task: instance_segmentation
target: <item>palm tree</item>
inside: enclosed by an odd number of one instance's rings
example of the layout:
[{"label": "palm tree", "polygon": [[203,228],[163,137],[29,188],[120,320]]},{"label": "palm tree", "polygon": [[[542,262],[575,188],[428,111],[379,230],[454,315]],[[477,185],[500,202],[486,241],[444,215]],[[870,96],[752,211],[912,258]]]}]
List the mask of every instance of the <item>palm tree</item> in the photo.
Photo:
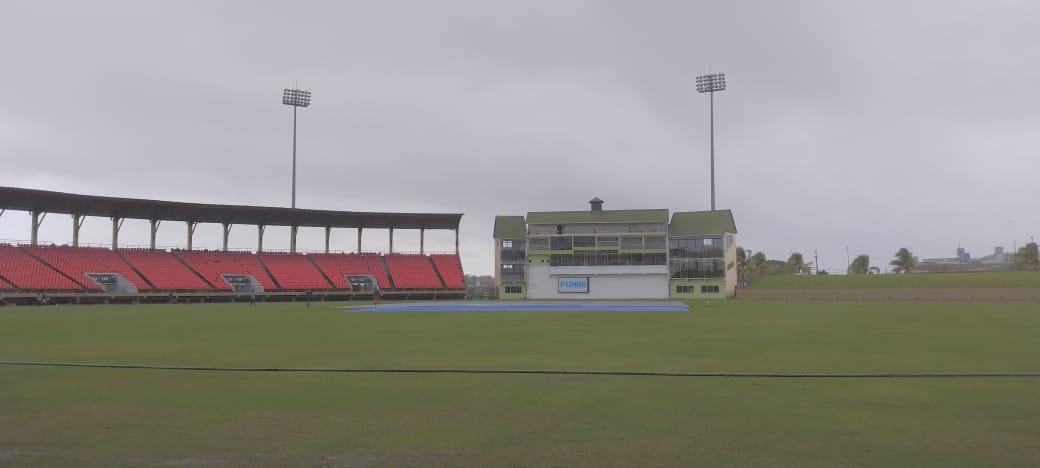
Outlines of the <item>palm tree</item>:
[{"label": "palm tree", "polygon": [[802,272],[805,264],[804,259],[802,254],[798,252],[794,252],[790,257],[785,266],[786,272],[791,273],[797,274]]},{"label": "palm tree", "polygon": [[1014,259],[1015,266],[1020,269],[1038,269],[1038,265],[1040,265],[1040,251],[1036,242],[1032,242],[1023,247],[1015,254]]},{"label": "palm tree", "polygon": [[915,270],[917,262],[916,258],[912,254],[907,248],[903,247],[895,254],[895,258],[890,263],[895,273],[909,273]]},{"label": "palm tree", "polygon": [[870,261],[868,255],[858,255],[852,262],[849,268],[849,274],[867,274],[870,268]]}]

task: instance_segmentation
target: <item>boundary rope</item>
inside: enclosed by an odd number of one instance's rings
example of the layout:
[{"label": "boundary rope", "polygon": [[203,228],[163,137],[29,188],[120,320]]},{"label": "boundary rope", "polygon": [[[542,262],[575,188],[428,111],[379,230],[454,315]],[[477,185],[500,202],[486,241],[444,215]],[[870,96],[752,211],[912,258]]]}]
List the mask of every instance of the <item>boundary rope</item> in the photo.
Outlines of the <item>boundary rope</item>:
[{"label": "boundary rope", "polygon": [[757,378],[818,379],[887,378],[1040,378],[1040,372],[928,372],[924,373],[904,372],[714,372],[644,371],[576,370],[542,369],[478,369],[456,368],[298,368],[276,367],[224,367],[91,363],[0,361],[2,366],[90,368],[160,370],[210,372],[252,372],[321,373],[421,374],[490,374],[513,375],[562,375],[680,377]]}]

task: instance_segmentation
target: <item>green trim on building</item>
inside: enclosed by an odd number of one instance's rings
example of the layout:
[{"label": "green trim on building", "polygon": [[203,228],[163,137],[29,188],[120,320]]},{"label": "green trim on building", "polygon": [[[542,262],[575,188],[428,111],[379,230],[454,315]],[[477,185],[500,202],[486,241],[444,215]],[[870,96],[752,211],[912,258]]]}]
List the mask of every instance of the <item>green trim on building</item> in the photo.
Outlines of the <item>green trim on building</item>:
[{"label": "green trim on building", "polygon": [[527,224],[552,225],[586,223],[668,223],[668,209],[645,209],[643,210],[604,210],[600,212],[586,211],[531,212],[527,216]]},{"label": "green trim on building", "polygon": [[504,216],[500,215],[495,218],[493,237],[496,239],[511,238],[522,238],[526,237],[526,225],[524,216]]},{"label": "green trim on building", "polygon": [[[526,298],[527,290],[526,282],[511,282],[499,285],[499,298],[505,300],[513,300]],[[511,289],[519,288],[521,292],[517,293],[513,292],[507,293],[506,290],[507,286]]]},{"label": "green trim on building", "polygon": [[[676,299],[727,299],[727,286],[724,278],[706,278],[702,279],[692,278],[672,278],[669,282],[669,297]],[[712,287],[716,287],[719,292],[708,292],[704,291],[703,286]],[[692,291],[686,292],[679,292],[679,287],[690,287]]]},{"label": "green trim on building", "polygon": [[685,212],[673,213],[668,235],[672,237],[707,235],[719,235],[727,233],[737,233],[734,219],[731,210],[719,210],[715,211]]}]

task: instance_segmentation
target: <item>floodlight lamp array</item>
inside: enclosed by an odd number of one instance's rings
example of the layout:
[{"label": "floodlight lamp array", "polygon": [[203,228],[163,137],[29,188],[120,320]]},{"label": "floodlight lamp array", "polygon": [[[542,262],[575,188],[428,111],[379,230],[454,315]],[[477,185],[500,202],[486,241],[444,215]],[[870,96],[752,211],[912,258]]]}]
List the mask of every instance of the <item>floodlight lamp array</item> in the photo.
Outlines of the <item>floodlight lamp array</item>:
[{"label": "floodlight lamp array", "polygon": [[726,89],[725,74],[723,73],[710,73],[712,74],[702,75],[697,77],[696,80],[697,91],[701,93],[710,92],[722,91]]},{"label": "floodlight lamp array", "polygon": [[291,89],[287,88],[283,90],[283,97],[282,101],[284,105],[287,105],[299,107],[306,107],[310,106],[311,94],[309,91],[297,89]]}]

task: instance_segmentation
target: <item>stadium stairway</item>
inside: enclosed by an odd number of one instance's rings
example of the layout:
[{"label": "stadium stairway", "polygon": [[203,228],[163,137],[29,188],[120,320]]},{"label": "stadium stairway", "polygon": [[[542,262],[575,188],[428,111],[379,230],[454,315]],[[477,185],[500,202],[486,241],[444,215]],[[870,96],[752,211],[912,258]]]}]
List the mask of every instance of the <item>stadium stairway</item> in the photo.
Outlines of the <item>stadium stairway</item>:
[{"label": "stadium stairway", "polygon": [[[24,277],[8,276],[12,284],[22,289],[37,290],[81,290],[86,289],[84,284],[71,277],[22,246],[12,246],[0,245],[0,254],[6,253],[12,256],[2,260],[14,260],[19,267],[15,271],[21,270],[23,268],[30,272],[30,277]],[[16,254],[28,257],[33,261],[24,263],[26,259],[14,256]]]},{"label": "stadium stairway", "polygon": [[256,256],[260,262],[272,277],[282,290],[293,290],[332,289],[332,284],[306,255],[290,253],[261,253]]},{"label": "stadium stairway", "polygon": [[36,257],[60,271],[66,276],[75,280],[90,290],[97,291],[103,289],[88,279],[87,273],[116,273],[132,284],[140,291],[146,291],[151,288],[140,276],[113,251],[109,249],[96,247],[46,246],[22,246],[23,250],[31,253]]},{"label": "stadium stairway", "polygon": [[272,272],[264,262],[262,258],[260,253],[255,253],[257,254],[252,254],[261,267],[266,273],[269,278],[273,281],[277,289],[282,289],[282,287],[276,276]]},{"label": "stadium stairway", "polygon": [[430,257],[426,257],[430,264],[440,284],[440,288],[447,289],[447,285],[436,264]]},{"label": "stadium stairway", "polygon": [[207,278],[195,269],[188,263],[178,256],[171,251],[170,254],[174,259],[186,268],[200,279],[212,289],[220,289]]},{"label": "stadium stairway", "polygon": [[331,286],[333,288],[337,288],[337,284],[327,275],[325,271],[323,271],[317,263],[312,255],[305,255],[307,260]]},{"label": "stadium stairway", "polygon": [[447,289],[466,289],[465,279],[459,255],[455,254],[432,254],[430,258],[437,270],[444,284]]},{"label": "stadium stairway", "polygon": [[362,255],[374,274],[376,269],[383,274],[381,278],[376,277],[385,281],[385,286],[380,281],[380,287],[390,289],[397,289],[397,288],[390,273],[390,269],[386,262],[385,257],[381,255]]},{"label": "stadium stairway", "polygon": [[212,285],[168,251],[158,250],[129,248],[119,250],[120,256],[157,290],[176,291],[203,291],[213,289]]},{"label": "stadium stairway", "polygon": [[157,289],[152,281],[137,268],[134,264],[127,260],[127,259],[119,250],[115,250],[115,255],[121,260],[133,271],[148,285],[150,290],[155,290]]}]

